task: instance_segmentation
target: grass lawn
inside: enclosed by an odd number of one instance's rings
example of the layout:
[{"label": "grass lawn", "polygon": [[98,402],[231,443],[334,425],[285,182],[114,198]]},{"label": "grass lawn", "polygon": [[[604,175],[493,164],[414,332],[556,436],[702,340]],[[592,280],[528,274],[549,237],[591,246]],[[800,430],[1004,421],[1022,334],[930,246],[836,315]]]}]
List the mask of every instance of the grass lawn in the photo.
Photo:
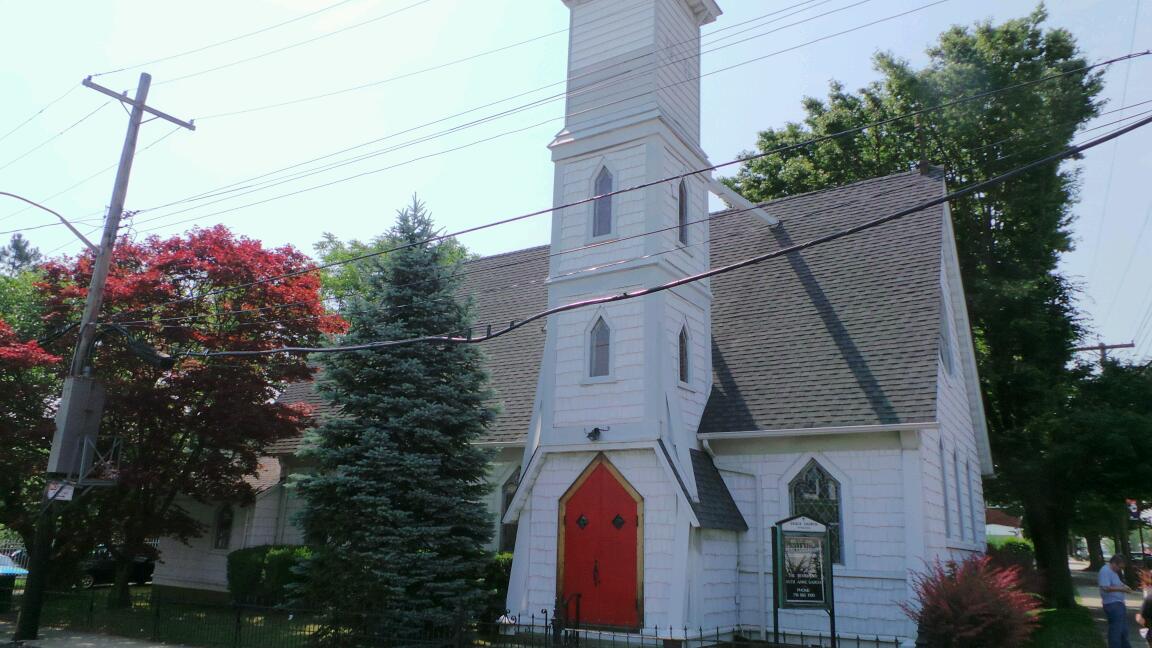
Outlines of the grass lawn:
[{"label": "grass lawn", "polygon": [[47,594],[44,612],[44,624],[130,637],[207,647],[231,647],[237,645],[253,648],[305,648],[315,627],[308,618],[275,610],[238,609],[228,606],[158,603],[151,601],[150,588],[132,587],[132,604],[129,608],[107,609],[106,602],[110,589],[106,588]]},{"label": "grass lawn", "polygon": [[1089,610],[1083,607],[1068,610],[1044,609],[1040,616],[1040,626],[1029,644],[1028,648],[1105,648],[1105,641],[1098,630]]}]

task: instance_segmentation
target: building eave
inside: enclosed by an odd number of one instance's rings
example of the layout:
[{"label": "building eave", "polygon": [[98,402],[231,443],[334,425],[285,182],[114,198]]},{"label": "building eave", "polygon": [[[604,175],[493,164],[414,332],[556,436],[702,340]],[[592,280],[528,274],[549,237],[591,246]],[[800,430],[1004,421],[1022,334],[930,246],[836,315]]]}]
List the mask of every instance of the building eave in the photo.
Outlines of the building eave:
[{"label": "building eave", "polygon": [[926,430],[939,428],[939,423],[935,421],[917,423],[877,424],[853,426],[835,426],[802,428],[768,429],[703,433],[697,435],[702,440],[715,440],[769,438],[808,436],[859,434],[865,434],[883,432],[894,432]]}]

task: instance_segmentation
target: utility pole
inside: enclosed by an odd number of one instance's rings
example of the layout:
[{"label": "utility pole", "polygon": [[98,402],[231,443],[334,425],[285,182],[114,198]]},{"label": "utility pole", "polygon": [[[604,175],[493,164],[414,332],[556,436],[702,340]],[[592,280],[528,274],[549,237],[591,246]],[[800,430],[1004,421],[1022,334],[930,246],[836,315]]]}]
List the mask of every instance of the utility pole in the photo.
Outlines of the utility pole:
[{"label": "utility pole", "polygon": [[195,131],[195,126],[145,105],[152,78],[148,73],[141,73],[134,99],[93,83],[90,76],[83,81],[84,85],[131,106],[130,117],[99,249],[96,256],[78,334],[79,341],[75,350],[59,407],[47,473],[49,484],[46,490],[30,555],[29,572],[14,641],[37,639],[47,577],[48,555],[51,549],[54,521],[52,508],[59,490],[52,490],[52,478],[84,478],[85,461],[94,442],[102,410],[103,389],[92,377],[88,362],[96,338],[98,319],[124,205],[140,127],[145,112]]},{"label": "utility pole", "polygon": [[1074,352],[1093,351],[1098,351],[1100,355],[1100,363],[1101,367],[1107,358],[1107,351],[1112,349],[1135,348],[1134,342],[1117,344],[1105,344],[1102,342],[1096,345],[1077,347],[1073,349]]}]

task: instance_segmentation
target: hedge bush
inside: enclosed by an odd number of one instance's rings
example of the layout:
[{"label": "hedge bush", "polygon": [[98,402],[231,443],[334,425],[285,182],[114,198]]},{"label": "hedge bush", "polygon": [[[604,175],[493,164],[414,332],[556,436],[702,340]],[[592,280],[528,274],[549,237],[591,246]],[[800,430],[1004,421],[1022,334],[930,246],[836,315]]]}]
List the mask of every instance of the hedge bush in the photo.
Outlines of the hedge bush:
[{"label": "hedge bush", "polygon": [[972,556],[960,562],[934,563],[914,580],[915,604],[901,604],[904,612],[918,624],[919,640],[934,648],[993,648],[1024,645],[1037,626],[1038,598],[1021,589],[1019,567],[996,567],[988,556]]},{"label": "hedge bush", "polygon": [[1017,568],[1020,580],[1020,587],[1025,591],[1038,594],[1044,590],[1044,579],[1036,567],[1034,548],[1028,541],[1017,539],[1011,539],[994,546],[989,544],[987,554],[993,567],[1004,568]]},{"label": "hedge bush", "polygon": [[227,557],[227,576],[229,592],[235,602],[268,605],[278,605],[288,601],[289,586],[300,581],[294,568],[311,555],[307,547],[291,545],[264,545],[232,551]]}]

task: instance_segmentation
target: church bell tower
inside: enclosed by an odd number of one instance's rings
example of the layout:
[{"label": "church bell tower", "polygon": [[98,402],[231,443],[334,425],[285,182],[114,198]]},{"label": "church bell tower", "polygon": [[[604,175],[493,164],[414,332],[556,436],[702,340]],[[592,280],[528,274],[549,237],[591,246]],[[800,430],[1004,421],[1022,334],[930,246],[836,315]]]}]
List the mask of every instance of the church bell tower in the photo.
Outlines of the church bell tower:
[{"label": "church bell tower", "polygon": [[[559,615],[579,609],[582,624],[626,629],[687,623],[690,577],[685,564],[692,550],[692,529],[701,525],[692,510],[697,496],[693,467],[696,433],[711,385],[711,292],[707,280],[659,293],[555,314],[548,319],[534,412],[524,455],[522,477],[505,520],[519,520],[508,605],[513,614],[555,606]],[[714,0],[563,0],[570,10],[568,81],[565,124],[549,146],[554,164],[554,205],[573,205],[553,211],[548,291],[549,306],[647,289],[709,268],[708,173],[692,173],[710,164],[700,147],[700,28],[721,14]]]}]

